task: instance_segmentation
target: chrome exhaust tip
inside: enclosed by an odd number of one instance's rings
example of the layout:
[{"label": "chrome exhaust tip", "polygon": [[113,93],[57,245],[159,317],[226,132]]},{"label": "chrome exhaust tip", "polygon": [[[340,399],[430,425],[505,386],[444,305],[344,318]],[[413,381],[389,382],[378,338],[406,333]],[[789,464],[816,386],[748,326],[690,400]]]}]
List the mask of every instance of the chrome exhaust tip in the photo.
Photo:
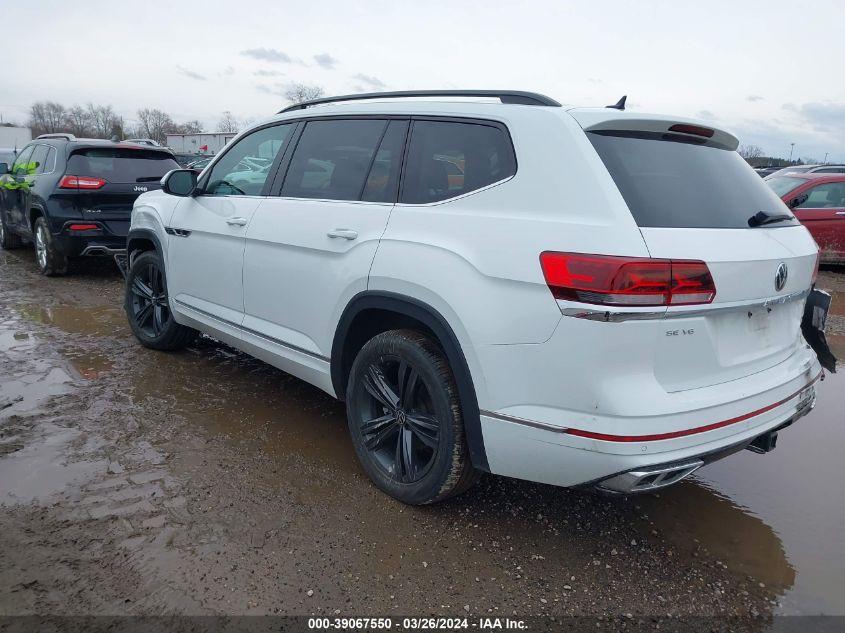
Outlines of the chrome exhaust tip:
[{"label": "chrome exhaust tip", "polygon": [[704,464],[703,460],[697,459],[683,462],[639,468],[617,475],[599,482],[596,486],[600,491],[618,494],[633,494],[653,491],[675,484],[686,478]]}]

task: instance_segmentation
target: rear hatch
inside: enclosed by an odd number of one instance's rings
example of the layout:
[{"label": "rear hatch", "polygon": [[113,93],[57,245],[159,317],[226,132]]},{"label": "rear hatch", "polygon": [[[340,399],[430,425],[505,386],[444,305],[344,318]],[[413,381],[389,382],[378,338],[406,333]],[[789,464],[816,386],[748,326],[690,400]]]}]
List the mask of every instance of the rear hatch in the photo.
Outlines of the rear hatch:
[{"label": "rear hatch", "polygon": [[[727,133],[692,125],[659,120],[621,126],[610,120],[586,128],[588,137],[613,179],[637,223],[652,258],[704,261],[709,269],[717,292],[710,303],[667,307],[663,318],[654,322],[657,331],[654,373],[666,391],[677,391],[723,383],[771,368],[791,356],[801,344],[800,326],[805,292],[813,285],[818,250],[813,240],[780,200],[736,152],[736,139]],[[752,227],[748,220],[758,212],[786,219]]]},{"label": "rear hatch", "polygon": [[[65,177],[62,182],[60,195],[73,196],[73,202],[82,212],[83,219],[100,222],[111,233],[122,235],[127,234],[132,207],[137,197],[144,192],[160,188],[160,180],[168,171],[180,168],[170,152],[158,149],[117,146],[76,149],[69,158]],[[76,175],[76,181],[67,178]]]}]

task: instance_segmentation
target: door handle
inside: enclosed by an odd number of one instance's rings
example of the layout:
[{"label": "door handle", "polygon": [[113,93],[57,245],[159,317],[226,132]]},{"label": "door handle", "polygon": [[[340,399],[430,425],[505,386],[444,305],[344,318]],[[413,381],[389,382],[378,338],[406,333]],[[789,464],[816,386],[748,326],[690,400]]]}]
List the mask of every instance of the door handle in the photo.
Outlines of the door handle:
[{"label": "door handle", "polygon": [[247,218],[237,217],[231,217],[226,220],[228,225],[235,226],[245,226],[248,222]]},{"label": "door handle", "polygon": [[327,235],[330,238],[340,238],[348,240],[355,240],[358,236],[357,231],[346,229],[335,229],[328,232]]}]

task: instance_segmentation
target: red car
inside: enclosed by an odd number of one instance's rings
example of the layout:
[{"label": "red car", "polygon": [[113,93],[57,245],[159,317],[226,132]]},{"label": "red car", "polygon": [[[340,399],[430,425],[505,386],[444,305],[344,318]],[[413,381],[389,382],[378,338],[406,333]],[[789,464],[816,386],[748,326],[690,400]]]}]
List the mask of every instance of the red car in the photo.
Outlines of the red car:
[{"label": "red car", "polygon": [[778,176],[767,177],[765,181],[773,190],[790,208],[802,224],[807,227],[821,249],[821,262],[832,263],[845,263],[845,174],[788,173]]}]

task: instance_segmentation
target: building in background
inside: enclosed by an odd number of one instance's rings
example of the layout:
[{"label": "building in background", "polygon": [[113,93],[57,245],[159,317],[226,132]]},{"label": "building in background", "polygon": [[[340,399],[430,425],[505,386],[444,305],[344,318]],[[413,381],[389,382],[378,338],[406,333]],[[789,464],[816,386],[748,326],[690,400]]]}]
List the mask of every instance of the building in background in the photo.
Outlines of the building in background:
[{"label": "building in background", "polygon": [[193,154],[216,154],[230,141],[236,136],[236,133],[201,133],[197,134],[166,134],[166,145],[176,153]]},{"label": "building in background", "polygon": [[4,125],[0,125],[0,147],[6,148],[19,149],[23,147],[32,140],[32,134],[30,128],[26,127],[17,127]]}]

